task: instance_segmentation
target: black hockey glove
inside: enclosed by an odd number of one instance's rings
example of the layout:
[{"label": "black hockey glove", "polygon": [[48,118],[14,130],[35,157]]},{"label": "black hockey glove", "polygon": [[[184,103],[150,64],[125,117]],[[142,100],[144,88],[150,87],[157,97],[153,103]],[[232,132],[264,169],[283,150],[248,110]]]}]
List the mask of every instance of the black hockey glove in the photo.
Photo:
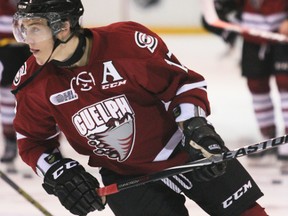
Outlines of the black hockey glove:
[{"label": "black hockey glove", "polygon": [[57,196],[63,206],[67,209],[73,214],[83,216],[95,210],[104,210],[104,205],[102,202],[101,197],[98,196],[96,192],[96,188],[99,188],[99,183],[95,177],[85,171],[84,167],[82,166],[76,161],[69,159],[63,159],[55,164],[49,169],[45,175],[44,179],[44,183],[42,185],[48,194],[52,194]]},{"label": "black hockey glove", "polygon": [[[227,149],[224,144],[224,142],[220,136],[216,133],[213,126],[207,122],[206,118],[202,117],[194,117],[190,119],[183,122],[183,128],[184,138],[182,141],[182,145],[189,154],[192,160],[196,160],[205,157],[209,158],[210,156],[220,154],[227,151]],[[192,172],[195,180],[200,181],[208,181],[213,179],[224,174],[226,169],[226,162],[221,162],[223,163],[219,163],[201,167]]]}]

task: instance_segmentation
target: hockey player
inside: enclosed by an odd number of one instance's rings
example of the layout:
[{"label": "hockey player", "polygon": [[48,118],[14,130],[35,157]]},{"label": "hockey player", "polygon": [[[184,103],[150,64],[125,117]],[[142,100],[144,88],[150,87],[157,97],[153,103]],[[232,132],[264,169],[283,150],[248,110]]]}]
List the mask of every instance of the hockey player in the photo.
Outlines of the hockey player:
[{"label": "hockey player", "polygon": [[[17,109],[14,125],[16,129],[19,152],[23,160],[40,176],[44,177],[43,186],[47,193],[57,196],[63,206],[76,215],[85,215],[95,210],[103,210],[106,203],[105,197],[99,197],[95,189],[99,187],[98,181],[80,165],[76,158],[64,158],[58,149],[59,143],[57,137],[59,130],[63,132],[71,146],[80,154],[88,156],[90,167],[99,167],[104,185],[159,171],[163,169],[203,157],[202,152],[217,154],[227,150],[221,138],[206,118],[211,112],[207,96],[206,82],[202,76],[182,65],[169,50],[162,39],[156,34],[140,24],[132,22],[121,22],[102,27],[87,29],[81,28],[78,21],[84,10],[80,0],[21,0],[13,21],[14,34],[18,41],[27,43],[33,55],[26,62],[15,77],[13,91],[17,100]],[[108,205],[116,215],[135,216],[146,215],[169,216],[188,216],[188,211],[185,206],[185,196],[193,200],[208,214],[222,216],[267,216],[264,209],[256,202],[263,194],[251,177],[236,159],[231,162],[208,166],[186,174],[179,175],[124,191],[106,197]]]},{"label": "hockey player", "polygon": [[15,99],[14,95],[10,93],[13,79],[18,70],[25,61],[30,55],[29,48],[26,44],[17,44],[13,36],[12,29],[12,17],[15,12],[16,6],[16,0],[0,0],[0,66],[0,115],[2,129],[1,133],[3,134],[3,154],[0,159],[1,162],[6,163],[12,163],[16,157],[17,153],[16,139],[15,132],[13,125],[14,114],[15,104]]},{"label": "hockey player", "polygon": [[[288,51],[288,45],[266,40],[261,38],[249,35],[243,35],[243,42],[241,68],[242,74],[247,80],[247,85],[252,97],[252,102],[259,129],[264,139],[272,138],[276,136],[277,130],[275,115],[275,107],[277,102],[271,98],[271,79],[274,78],[278,90],[281,104],[280,105],[285,128],[284,133],[288,134]],[[288,0],[276,0],[272,1],[266,0],[233,0],[214,0],[217,11],[220,18],[228,21],[232,14],[237,14],[236,20],[246,27],[259,29],[274,32],[278,32],[288,36],[288,22],[287,18],[288,8]],[[283,145],[278,147],[277,158],[282,161],[288,161],[288,146]],[[204,21],[204,26],[210,31],[222,35],[222,33],[227,31],[220,29],[216,30],[210,27]],[[278,128],[278,132],[282,134],[282,129]],[[261,152],[259,156],[264,155]]]}]

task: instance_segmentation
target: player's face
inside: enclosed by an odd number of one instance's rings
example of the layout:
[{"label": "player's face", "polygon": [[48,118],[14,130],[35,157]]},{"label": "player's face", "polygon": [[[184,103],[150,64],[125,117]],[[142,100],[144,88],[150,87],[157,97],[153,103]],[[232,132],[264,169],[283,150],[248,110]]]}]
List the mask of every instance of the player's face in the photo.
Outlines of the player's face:
[{"label": "player's face", "polygon": [[30,18],[28,19],[22,19],[17,21],[16,26],[14,22],[14,35],[18,42],[22,42],[28,44],[30,48],[31,53],[33,54],[36,59],[36,60],[39,65],[43,65],[49,57],[52,51],[54,43],[52,32],[50,28],[47,24],[47,20],[46,20],[42,18]]}]

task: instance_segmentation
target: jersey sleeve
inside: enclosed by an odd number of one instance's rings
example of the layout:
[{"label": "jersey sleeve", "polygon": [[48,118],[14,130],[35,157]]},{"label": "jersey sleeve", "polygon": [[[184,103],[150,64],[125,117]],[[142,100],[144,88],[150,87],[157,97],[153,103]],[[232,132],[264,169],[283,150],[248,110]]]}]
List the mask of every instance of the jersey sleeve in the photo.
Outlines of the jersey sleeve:
[{"label": "jersey sleeve", "polygon": [[148,29],[140,25],[135,24],[136,28],[130,47],[131,51],[136,57],[131,65],[131,70],[136,83],[137,83],[148,92],[154,95],[166,105],[167,111],[172,114],[174,108],[184,103],[192,104],[196,106],[200,106],[209,116],[210,112],[210,106],[207,95],[206,82],[203,76],[181,64],[175,55],[170,51],[165,43],[160,36]]},{"label": "jersey sleeve", "polygon": [[155,60],[149,59],[146,63],[146,69],[145,78],[143,76],[136,78],[140,85],[148,91],[152,93],[157,97],[163,102],[165,103],[168,112],[172,112],[175,108],[182,104],[186,103],[201,107],[206,113],[208,116],[210,113],[210,105],[208,100],[207,91],[207,84],[203,76],[188,68],[181,64],[173,54],[170,56],[163,56],[163,59],[159,59]]},{"label": "jersey sleeve", "polygon": [[[19,153],[23,161],[33,168],[33,170],[36,171],[36,167],[37,161],[41,154],[51,149],[53,149],[59,146],[58,138],[59,130],[52,116],[50,116],[49,111],[45,105],[44,99],[46,95],[42,95],[41,91],[36,89],[40,87],[37,82],[34,82],[28,86],[30,87],[24,88],[16,94],[16,115],[14,121],[14,126],[16,131]],[[33,69],[29,68],[29,60],[27,66],[28,69],[26,69],[26,64],[18,71],[18,76],[15,78],[17,82],[14,79],[14,90],[15,88],[15,82],[20,84],[21,82],[18,78],[26,78],[27,74],[29,70],[34,71]]]}]

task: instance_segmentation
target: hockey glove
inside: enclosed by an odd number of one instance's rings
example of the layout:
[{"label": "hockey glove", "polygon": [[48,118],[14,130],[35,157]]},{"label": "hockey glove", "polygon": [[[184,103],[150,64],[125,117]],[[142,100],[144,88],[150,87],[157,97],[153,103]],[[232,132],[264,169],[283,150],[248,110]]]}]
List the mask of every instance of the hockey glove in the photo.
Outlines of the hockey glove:
[{"label": "hockey glove", "polygon": [[[183,122],[183,128],[184,138],[182,141],[182,145],[189,154],[192,160],[196,160],[204,157],[208,158],[213,155],[221,154],[227,150],[222,139],[215,131],[213,126],[207,122],[206,118],[202,117],[194,117]],[[208,181],[213,179],[224,174],[226,169],[226,161],[221,163],[214,164],[207,166],[201,167],[192,172],[196,181]]]},{"label": "hockey glove", "polygon": [[52,194],[57,196],[63,206],[67,209],[73,214],[82,216],[87,214],[95,210],[104,210],[104,205],[102,202],[101,197],[98,196],[96,192],[96,188],[99,188],[99,183],[95,177],[85,171],[84,167],[82,166],[76,161],[69,159],[60,159],[62,160],[55,164],[47,171],[44,178],[44,182],[42,185],[48,194]]},{"label": "hockey glove", "polygon": [[207,23],[207,22],[203,16],[202,17],[201,19],[203,27],[208,31],[221,37],[225,43],[229,45],[231,47],[233,47],[235,44],[238,34],[234,32],[221,29],[222,28],[215,27]]}]

